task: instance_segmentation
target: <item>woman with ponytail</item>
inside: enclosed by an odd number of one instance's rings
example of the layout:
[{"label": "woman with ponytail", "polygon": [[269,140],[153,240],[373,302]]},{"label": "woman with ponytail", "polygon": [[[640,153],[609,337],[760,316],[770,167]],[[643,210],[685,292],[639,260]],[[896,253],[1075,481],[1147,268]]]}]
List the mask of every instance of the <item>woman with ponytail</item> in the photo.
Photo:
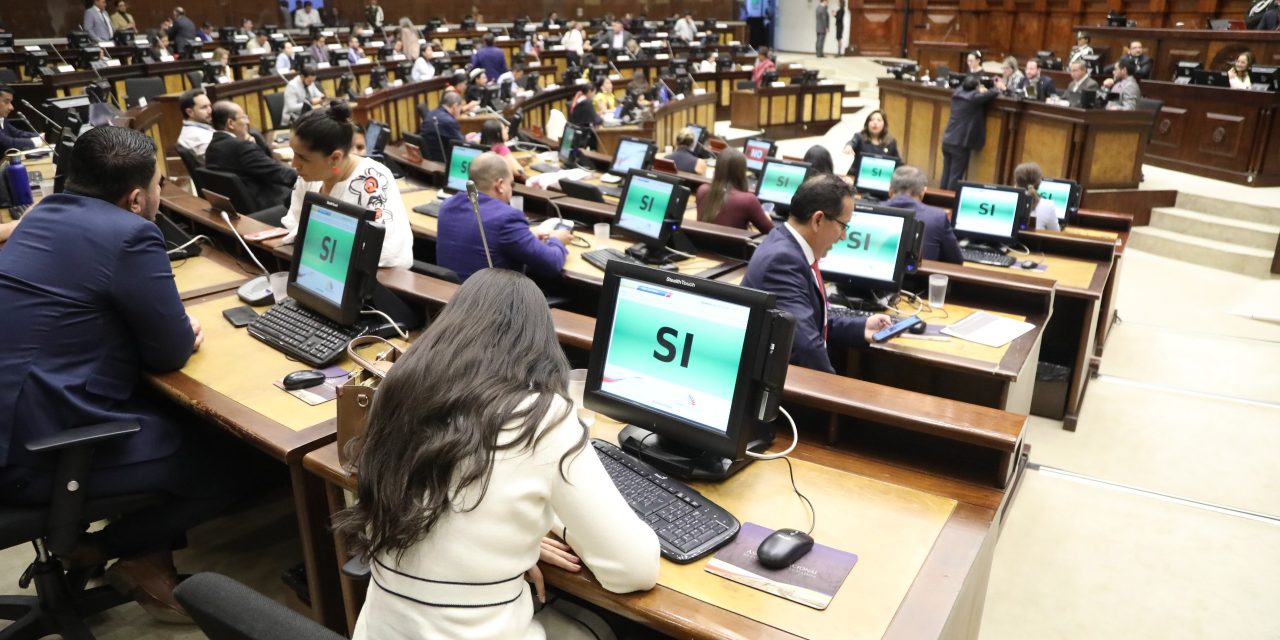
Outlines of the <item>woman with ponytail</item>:
[{"label": "woman with ponytail", "polygon": [[1041,197],[1038,190],[1043,178],[1043,172],[1037,163],[1029,162],[1018,165],[1014,171],[1014,185],[1027,191],[1030,198],[1030,207],[1032,211],[1036,229],[1060,230],[1056,209],[1051,202]]},{"label": "woman with ponytail", "polygon": [[290,143],[293,153],[292,167],[300,174],[292,194],[289,210],[281,222],[290,232],[290,239],[296,232],[306,192],[315,192],[374,211],[376,220],[386,228],[385,237],[379,262],[380,267],[410,268],[413,258],[413,236],[395,179],[388,168],[375,160],[353,154],[352,149],[356,128],[351,119],[352,112],[349,104],[334,100],[329,106],[305,113],[292,125]]}]

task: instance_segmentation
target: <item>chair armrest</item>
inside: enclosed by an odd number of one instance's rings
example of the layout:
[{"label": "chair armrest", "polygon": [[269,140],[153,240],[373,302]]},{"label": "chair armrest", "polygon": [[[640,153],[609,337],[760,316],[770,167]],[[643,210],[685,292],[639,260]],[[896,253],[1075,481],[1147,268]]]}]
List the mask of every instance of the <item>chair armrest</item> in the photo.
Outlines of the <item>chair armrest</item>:
[{"label": "chair armrest", "polygon": [[68,448],[93,445],[110,439],[132,434],[140,430],[139,424],[135,421],[119,421],[74,428],[63,431],[55,435],[31,441],[25,445],[27,450],[34,453],[40,453],[63,450]]},{"label": "chair armrest", "polygon": [[369,579],[371,571],[369,564],[365,562],[362,556],[356,555],[351,558],[342,566],[341,570],[343,574],[351,578],[361,580],[365,580]]}]

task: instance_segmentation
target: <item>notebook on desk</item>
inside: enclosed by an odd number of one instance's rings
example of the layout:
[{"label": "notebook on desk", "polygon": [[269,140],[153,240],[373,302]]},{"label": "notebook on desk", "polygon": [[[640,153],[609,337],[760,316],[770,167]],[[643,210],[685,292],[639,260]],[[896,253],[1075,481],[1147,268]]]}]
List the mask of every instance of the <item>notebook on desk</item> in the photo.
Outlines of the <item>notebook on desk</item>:
[{"label": "notebook on desk", "polygon": [[761,541],[773,531],[753,523],[743,523],[736,538],[716,553],[706,566],[707,572],[804,605],[819,610],[827,608],[858,560],[858,555],[816,543],[810,552],[785,569],[773,570],[764,567],[756,560],[756,553]]}]

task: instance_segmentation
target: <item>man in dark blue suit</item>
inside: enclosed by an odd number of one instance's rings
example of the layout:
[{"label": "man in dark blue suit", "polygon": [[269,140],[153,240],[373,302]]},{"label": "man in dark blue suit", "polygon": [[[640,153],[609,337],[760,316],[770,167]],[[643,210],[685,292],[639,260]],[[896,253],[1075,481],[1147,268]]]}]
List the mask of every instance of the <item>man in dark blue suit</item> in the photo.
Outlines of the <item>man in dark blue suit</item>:
[{"label": "man in dark blue suit", "polygon": [[790,363],[835,374],[826,346],[848,347],[867,345],[874,333],[893,324],[888,316],[880,314],[867,318],[828,315],[826,295],[817,265],[835,243],[844,237],[853,211],[853,196],[845,182],[833,174],[821,174],[806,181],[795,193],[787,221],[775,227],[752,256],[741,285],[769,292],[777,295],[777,308],[791,313],[797,319]]},{"label": "man in dark blue suit", "polygon": [[118,442],[101,446],[94,452],[94,468],[86,482],[90,498],[142,492],[162,492],[171,497],[163,504],[117,518],[101,532],[88,535],[66,560],[70,568],[90,567],[120,558],[106,573],[112,585],[135,598],[156,619],[177,622],[190,620],[171,594],[177,582],[171,551],[187,529],[227,509],[243,495],[245,457],[231,458],[229,438],[217,439],[191,425],[181,426],[160,403],[142,399],[141,371],[165,372],[180,369],[203,340],[200,324],[186,313],[176,288],[163,237],[153,221],[159,205],[161,176],[156,169],[154,143],[141,132],[119,127],[99,127],[79,136],[69,156],[66,192],[48,196],[28,213],[0,253],[0,307],[5,310],[5,336],[0,342],[0,501],[12,504],[47,504],[54,480],[51,458],[26,451],[26,443],[72,428],[113,421],[136,422],[142,430]]},{"label": "man in dark blue suit", "polygon": [[425,159],[441,162],[445,162],[444,155],[454,142],[463,142],[464,138],[457,119],[462,112],[464,100],[461,94],[455,91],[446,91],[442,97],[439,105],[435,110],[426,111],[426,104],[420,105],[419,110],[423,120],[420,134],[423,140],[423,145],[420,151]]},{"label": "man in dark blue suit", "polygon": [[985,106],[999,95],[983,86],[977,76],[969,74],[953,94],[950,107],[950,118],[942,138],[944,165],[941,188],[955,190],[957,184],[966,178],[971,153],[981,149],[985,144]]},{"label": "man in dark blue suit", "polygon": [[477,188],[480,215],[484,225],[483,239],[466,192],[459,192],[443,203],[439,211],[436,255],[438,265],[455,271],[463,281],[488,265],[485,242],[494,267],[520,271],[545,282],[558,277],[567,258],[570,233],[563,230],[544,232],[530,226],[524,212],[510,206],[513,182],[512,171],[506,161],[495,153],[488,152],[480,155],[471,163],[469,173]]},{"label": "man in dark blue suit", "polygon": [[37,133],[20,129],[6,119],[14,111],[13,102],[14,94],[12,88],[0,83],[0,154],[9,149],[18,149],[23,150],[30,149],[43,145],[43,141]]},{"label": "man in dark blue suit", "polygon": [[924,172],[914,166],[904,165],[897,168],[892,176],[890,184],[890,198],[883,206],[914,210],[916,219],[924,224],[924,236],[921,254],[923,259],[962,264],[963,260],[959,244],[947,215],[942,209],[926,205],[922,201],[927,184],[927,177]]}]

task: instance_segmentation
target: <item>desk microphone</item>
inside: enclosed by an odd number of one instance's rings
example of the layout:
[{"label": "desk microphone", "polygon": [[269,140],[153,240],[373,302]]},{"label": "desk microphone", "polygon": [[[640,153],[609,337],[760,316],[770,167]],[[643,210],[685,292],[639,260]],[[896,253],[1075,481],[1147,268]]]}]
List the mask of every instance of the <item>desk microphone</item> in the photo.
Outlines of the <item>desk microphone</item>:
[{"label": "desk microphone", "polygon": [[270,272],[265,268],[252,251],[231,220],[226,211],[220,211],[221,218],[237,239],[258,268],[262,271],[264,275],[246,282],[238,288],[237,294],[241,301],[252,306],[260,306],[266,304],[274,298],[273,293],[270,288]]},{"label": "desk microphone", "polygon": [[[432,117],[434,127],[437,139],[437,143],[441,156],[441,163],[448,163],[448,157],[445,151],[442,138],[439,127],[438,120],[438,116],[433,114]],[[448,165],[445,167],[446,181],[448,176]]]},{"label": "desk microphone", "polygon": [[40,116],[43,119],[56,130],[61,130],[63,126],[42,112],[25,99],[18,99],[26,108]]},{"label": "desk microphone", "polygon": [[486,235],[479,209],[478,202],[478,191],[474,180],[468,180],[466,184],[467,196],[475,215],[487,261],[489,267],[493,268],[493,264],[491,255],[487,241]]}]

